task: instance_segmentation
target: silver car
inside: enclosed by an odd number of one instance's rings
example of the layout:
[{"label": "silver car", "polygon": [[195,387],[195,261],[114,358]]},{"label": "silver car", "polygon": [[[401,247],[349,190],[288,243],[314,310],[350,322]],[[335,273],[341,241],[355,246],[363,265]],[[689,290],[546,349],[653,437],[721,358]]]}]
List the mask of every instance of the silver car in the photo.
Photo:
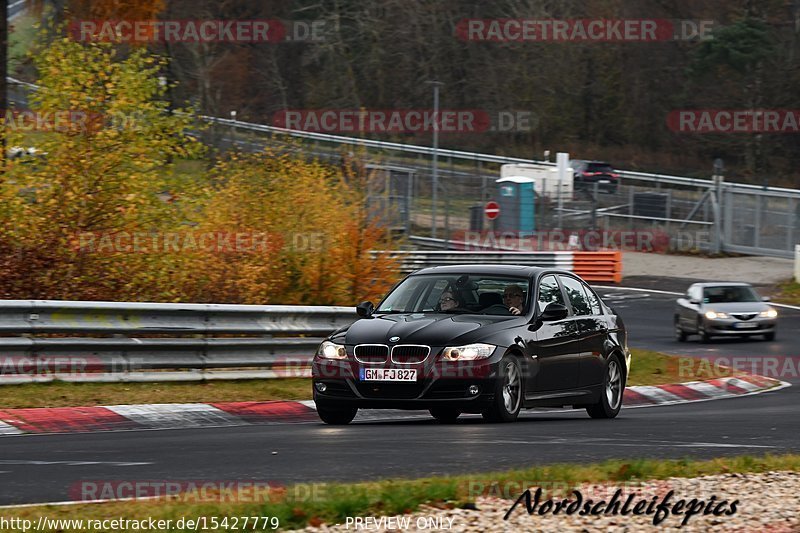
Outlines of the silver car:
[{"label": "silver car", "polygon": [[770,299],[760,297],[750,284],[743,283],[721,283],[697,283],[690,286],[685,296],[677,300],[674,316],[675,337],[679,341],[685,341],[688,335],[698,334],[703,342],[707,342],[714,336],[728,336],[744,337],[763,335],[766,340],[771,341],[775,339],[778,312],[766,303]]}]

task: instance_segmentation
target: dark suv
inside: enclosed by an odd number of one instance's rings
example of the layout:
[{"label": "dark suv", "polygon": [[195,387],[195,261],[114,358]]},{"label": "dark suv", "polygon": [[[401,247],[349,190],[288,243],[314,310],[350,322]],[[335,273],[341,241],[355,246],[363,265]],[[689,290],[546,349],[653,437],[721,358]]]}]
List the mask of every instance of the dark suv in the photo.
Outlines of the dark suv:
[{"label": "dark suv", "polygon": [[599,188],[600,192],[615,193],[618,191],[620,176],[609,163],[600,161],[593,161],[573,160],[570,164],[574,174],[574,188],[592,190],[595,182],[599,184]]}]

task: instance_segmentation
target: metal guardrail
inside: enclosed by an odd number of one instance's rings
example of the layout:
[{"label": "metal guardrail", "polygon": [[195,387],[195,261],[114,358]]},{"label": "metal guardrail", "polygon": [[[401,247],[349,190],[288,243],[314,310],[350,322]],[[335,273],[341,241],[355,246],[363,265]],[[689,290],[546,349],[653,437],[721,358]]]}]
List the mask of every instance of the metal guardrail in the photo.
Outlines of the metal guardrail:
[{"label": "metal guardrail", "polygon": [[[295,130],[210,116],[200,116],[199,118],[207,122],[244,130],[288,136],[316,141],[358,146],[426,155],[433,155],[434,151],[432,147],[345,136]],[[618,170],[623,179],[706,188],[715,188],[713,180],[634,171]],[[509,163],[520,163],[556,166],[556,163],[523,158],[500,156],[492,154],[437,148],[436,153],[441,157],[502,164]],[[800,198],[800,189],[768,187],[726,181],[725,186],[732,191],[757,191]],[[7,76],[8,82],[26,87],[32,90],[38,90],[39,86]]]},{"label": "metal guardrail", "polygon": [[574,252],[570,251],[544,252],[502,251],[437,251],[426,250],[422,251],[406,251],[372,252],[374,254],[387,254],[401,258],[400,270],[404,275],[426,267],[470,264],[491,265],[496,264],[545,267],[572,270],[573,266]]},{"label": "metal guardrail", "polygon": [[[769,187],[733,182],[715,184],[714,180],[621,170],[623,185],[632,190],[639,188],[664,188],[686,198],[673,203],[690,202],[706,210],[710,207],[712,216],[693,222],[695,228],[708,229],[709,238],[702,237],[699,229],[692,241],[699,243],[697,248],[714,252],[729,252],[791,258],[800,230],[800,189]],[[452,150],[356,137],[301,131],[210,116],[199,116],[202,121],[232,129],[234,133],[239,130],[305,139],[314,143],[314,147],[302,147],[313,157],[327,157],[337,153],[335,147],[339,145],[358,146],[393,154],[393,160],[422,175],[429,169],[419,161],[410,161],[405,155],[430,156],[434,154],[450,160],[451,170],[441,169],[440,176],[449,175],[454,198],[486,198],[487,175],[480,169],[481,164],[523,163],[554,166],[551,162],[481,153]],[[386,211],[393,209],[398,213],[404,212],[407,218],[402,222],[409,234],[413,224],[428,223],[413,220],[419,209],[411,206],[416,177],[406,177],[404,193],[379,208]],[[674,216],[652,216],[630,213],[602,213],[603,222],[649,225],[673,223]],[[564,220],[575,220],[582,213],[559,213],[559,219],[539,222],[540,226],[561,227]],[[452,167],[454,159],[476,164],[479,170],[477,175],[456,170]],[[9,82],[32,91],[41,90],[39,86],[8,77]],[[431,233],[435,236],[439,224],[431,208]],[[471,188],[476,180],[464,179],[471,176],[482,181],[480,193]],[[445,235],[451,232],[450,218],[445,214]],[[318,149],[317,143],[330,143],[330,147]],[[456,224],[464,225],[468,219],[462,216]],[[633,209],[634,201],[632,196],[626,204]],[[445,213],[451,213],[445,198]],[[688,220],[680,221],[683,229]],[[248,143],[254,147],[260,143]]]},{"label": "metal guardrail", "polygon": [[307,375],[309,363],[322,337],[356,319],[354,308],[347,307],[224,305],[17,300],[0,302],[0,348],[0,385],[58,380],[82,382],[101,381],[150,381],[263,378]]},{"label": "metal guardrail", "polygon": [[[355,308],[336,306],[311,306],[135,303],[80,301],[0,300],[0,380],[0,385],[61,380],[79,382],[156,381],[266,378],[309,375],[309,363],[323,336],[356,320]],[[590,280],[616,281],[609,277],[620,261],[618,255],[609,259],[608,254],[589,252],[505,252],[499,251],[460,252],[438,251],[417,252],[393,251],[385,253],[402,256],[401,272],[405,274],[428,266],[468,264],[508,264],[550,267],[576,271],[589,265],[589,273],[601,277]]]},{"label": "metal guardrail", "polygon": [[[209,116],[200,116],[205,121],[240,129],[288,136],[316,141],[367,147],[378,149],[398,151],[424,155],[433,155],[434,151],[432,147],[391,142],[289,129]],[[496,164],[518,163],[542,165],[555,167],[556,163],[552,162],[475,152],[470,152],[438,148],[436,151],[439,157],[445,157]],[[710,189],[715,187],[713,180],[633,171],[617,170],[623,179],[697,187]],[[726,187],[733,190],[752,191],[766,191],[782,195],[788,194],[800,198],[800,189],[769,187],[733,182],[725,182]]]},{"label": "metal guardrail", "polygon": [[[400,270],[405,274],[427,267],[468,264],[481,264],[486,265],[497,264],[531,266],[569,270],[574,272],[588,281],[617,283],[621,282],[622,272],[622,261],[621,252],[616,251],[594,252],[564,251],[537,252],[492,250],[493,251],[441,251],[419,250],[417,251],[402,251],[384,252],[401,258]],[[428,239],[434,242],[438,239]]]}]

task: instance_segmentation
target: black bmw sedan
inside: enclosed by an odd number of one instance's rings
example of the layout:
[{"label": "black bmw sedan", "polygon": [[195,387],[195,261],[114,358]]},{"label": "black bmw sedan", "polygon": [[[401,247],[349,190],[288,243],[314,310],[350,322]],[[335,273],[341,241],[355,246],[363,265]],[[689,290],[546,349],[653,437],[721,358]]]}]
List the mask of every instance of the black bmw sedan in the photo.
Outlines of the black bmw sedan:
[{"label": "black bmw sedan", "polygon": [[574,273],[546,268],[497,265],[429,267],[409,275],[392,290],[377,307],[367,301],[356,307],[360,320],[331,334],[320,346],[312,365],[314,399],[320,419],[329,424],[348,424],[360,408],[427,409],[439,422],[453,422],[461,413],[480,413],[487,421],[514,422],[522,408],[571,406],[586,409],[592,418],[614,418],[620,410],[630,362],[626,331],[622,319],[601,301],[594,291]]}]

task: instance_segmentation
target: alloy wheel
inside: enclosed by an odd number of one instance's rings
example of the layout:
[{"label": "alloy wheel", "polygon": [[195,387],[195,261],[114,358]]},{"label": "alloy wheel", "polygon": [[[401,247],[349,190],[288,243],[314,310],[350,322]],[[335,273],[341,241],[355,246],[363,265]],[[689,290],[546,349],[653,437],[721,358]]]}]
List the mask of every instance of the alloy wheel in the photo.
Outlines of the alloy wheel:
[{"label": "alloy wheel", "polygon": [[518,409],[521,398],[521,378],[518,367],[512,362],[507,362],[505,369],[505,375],[502,392],[505,409],[509,413],[515,413]]},{"label": "alloy wheel", "polygon": [[608,404],[611,409],[617,409],[622,396],[622,376],[617,361],[612,359],[608,365],[606,387],[605,393]]}]

